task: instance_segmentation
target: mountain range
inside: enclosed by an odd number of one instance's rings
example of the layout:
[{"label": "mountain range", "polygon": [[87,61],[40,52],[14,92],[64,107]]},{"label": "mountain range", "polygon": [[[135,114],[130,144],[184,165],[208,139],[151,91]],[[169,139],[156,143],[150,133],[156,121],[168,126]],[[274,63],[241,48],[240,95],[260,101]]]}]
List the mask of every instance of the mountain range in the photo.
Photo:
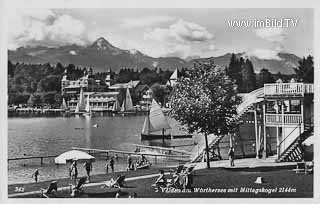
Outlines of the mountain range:
[{"label": "mountain range", "polygon": [[[146,55],[137,50],[127,50],[118,48],[114,46],[104,38],[100,37],[89,46],[68,45],[57,47],[46,47],[42,46],[32,47],[21,47],[15,50],[8,50],[8,59],[15,63],[16,62],[33,63],[48,63],[55,64],[59,62],[66,65],[69,64],[73,64],[77,66],[82,66],[93,67],[95,72],[102,72],[106,71],[110,68],[114,71],[118,71],[122,68],[136,68],[141,69],[145,67],[151,68],[156,67],[172,70],[183,67],[193,67],[194,61],[202,61],[210,59],[214,61],[217,66],[224,67],[228,65],[230,61],[231,53],[216,57],[205,58],[201,58],[197,56],[190,57],[183,59],[176,57],[161,57],[157,58]],[[279,53],[278,56],[281,60],[273,59],[263,59],[251,56],[249,57],[253,64],[255,72],[259,72],[263,68],[267,68],[270,72],[275,73],[280,72],[284,74],[293,74],[293,68],[297,66],[298,62],[301,58],[293,54],[285,53]],[[245,53],[237,53],[237,57],[245,56]]]}]

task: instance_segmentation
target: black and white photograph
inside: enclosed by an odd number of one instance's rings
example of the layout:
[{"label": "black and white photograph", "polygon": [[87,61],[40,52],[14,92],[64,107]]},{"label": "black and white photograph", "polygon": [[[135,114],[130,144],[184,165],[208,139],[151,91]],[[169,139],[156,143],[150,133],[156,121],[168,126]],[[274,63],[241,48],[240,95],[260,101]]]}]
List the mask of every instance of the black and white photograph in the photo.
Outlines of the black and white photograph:
[{"label": "black and white photograph", "polygon": [[316,186],[314,168],[318,162],[314,156],[314,144],[317,138],[314,132],[315,96],[315,38],[316,8],[259,8],[186,8],[182,5],[178,8],[90,8],[74,6],[45,8],[18,7],[6,11],[7,32],[5,37],[7,57],[3,69],[6,84],[3,102],[6,110],[3,126],[7,131],[5,147],[6,179],[6,199],[21,198],[48,199],[63,198],[70,200],[77,198],[243,198],[314,198]]}]

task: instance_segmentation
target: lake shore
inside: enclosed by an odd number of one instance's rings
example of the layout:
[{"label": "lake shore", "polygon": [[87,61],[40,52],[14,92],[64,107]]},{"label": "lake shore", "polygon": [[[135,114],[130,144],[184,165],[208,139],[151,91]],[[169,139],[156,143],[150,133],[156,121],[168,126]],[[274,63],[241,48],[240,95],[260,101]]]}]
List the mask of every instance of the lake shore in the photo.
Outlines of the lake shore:
[{"label": "lake shore", "polygon": [[[194,181],[190,191],[183,191],[175,189],[164,189],[156,193],[153,186],[151,187],[157,177],[160,168],[154,168],[136,171],[122,172],[96,175],[92,176],[90,183],[84,186],[85,193],[80,197],[114,197],[117,189],[101,189],[103,182],[115,177],[119,174],[123,174],[126,176],[127,188],[121,188],[120,198],[128,198],[129,195],[136,193],[139,198],[185,198],[189,197],[218,198],[252,198],[256,197],[271,198],[278,198],[282,197],[291,198],[313,198],[313,174],[296,174],[293,170],[292,164],[274,165],[267,164],[262,162],[260,166],[250,167],[239,166],[235,168],[226,167],[214,167],[210,169],[204,168],[202,163],[198,163],[194,175]],[[40,188],[48,188],[50,181],[36,183],[8,185],[8,191],[9,197],[23,198],[25,197],[38,198],[42,196],[39,193]],[[58,183],[58,187],[65,187],[63,191],[57,191],[57,197],[70,198],[69,184],[73,182],[69,179],[57,179]],[[15,190],[20,187],[24,188],[25,192],[31,192],[18,194]],[[261,184],[255,183],[257,177],[262,177],[263,183]],[[162,168],[166,173],[170,172],[170,168]],[[168,174],[166,178],[171,178]]]}]

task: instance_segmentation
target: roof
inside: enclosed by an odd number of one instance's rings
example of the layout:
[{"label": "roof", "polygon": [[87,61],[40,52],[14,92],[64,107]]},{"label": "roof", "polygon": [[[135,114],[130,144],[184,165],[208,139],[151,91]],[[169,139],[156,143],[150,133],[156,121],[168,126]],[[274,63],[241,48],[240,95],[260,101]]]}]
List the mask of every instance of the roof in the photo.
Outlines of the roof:
[{"label": "roof", "polygon": [[135,88],[140,82],[140,80],[131,81],[133,80],[130,81],[126,83],[117,83],[109,87],[111,89],[127,88]]},{"label": "roof", "polygon": [[84,92],[84,95],[97,96],[101,95],[102,96],[114,96],[119,94],[119,92]]}]

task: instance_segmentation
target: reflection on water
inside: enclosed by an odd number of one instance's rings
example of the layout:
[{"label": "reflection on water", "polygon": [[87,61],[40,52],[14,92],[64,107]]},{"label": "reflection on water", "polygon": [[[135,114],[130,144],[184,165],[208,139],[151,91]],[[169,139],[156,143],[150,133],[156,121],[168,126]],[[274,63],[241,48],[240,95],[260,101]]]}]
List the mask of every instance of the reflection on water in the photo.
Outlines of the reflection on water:
[{"label": "reflection on water", "polygon": [[[135,144],[140,144],[158,146],[168,146],[172,145],[192,143],[193,141],[189,139],[169,141],[171,140],[163,140],[143,141],[140,140],[140,135],[145,116],[141,116],[121,117],[123,116],[107,117],[97,116],[93,117],[73,116],[71,117],[32,117],[24,118],[12,117],[8,118],[8,157],[11,158],[36,155],[56,155],[69,150],[73,147],[78,147],[102,149],[113,149],[127,151],[135,151]],[[49,159],[45,159],[45,165],[40,166],[40,159],[13,161],[9,161],[8,169],[9,183],[15,183],[28,182],[32,181],[31,175],[36,167],[39,169],[42,179],[46,180],[63,177],[67,177],[68,165],[61,165],[57,166],[53,164],[53,158]],[[98,159],[94,165],[93,174],[106,172],[104,168],[106,161]],[[117,170],[125,170],[125,160],[120,160],[116,165]],[[185,150],[190,151],[195,147],[186,147]]]}]

